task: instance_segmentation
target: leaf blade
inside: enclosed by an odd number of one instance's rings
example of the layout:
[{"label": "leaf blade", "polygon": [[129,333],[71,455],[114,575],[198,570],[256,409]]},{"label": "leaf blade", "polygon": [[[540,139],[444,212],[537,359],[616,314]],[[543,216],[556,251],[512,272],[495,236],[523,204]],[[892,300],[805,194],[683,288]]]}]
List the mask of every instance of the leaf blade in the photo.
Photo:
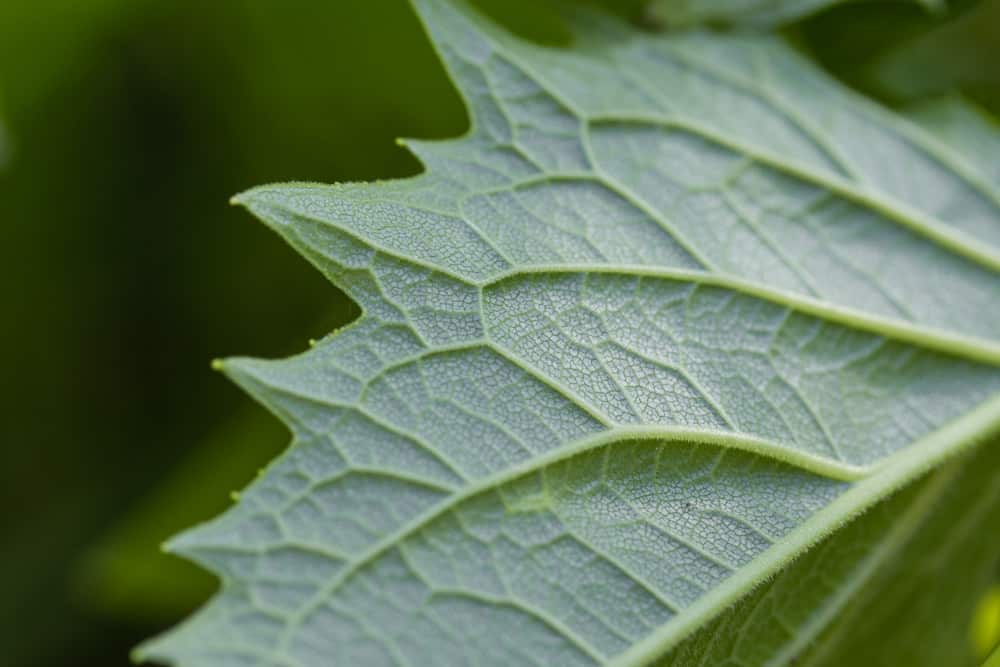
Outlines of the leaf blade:
[{"label": "leaf blade", "polygon": [[[227,515],[173,542],[176,549],[223,574],[224,593],[182,630],[146,648],[146,654],[198,664],[257,659],[304,666],[349,652],[349,661],[393,662],[439,650],[458,665],[477,656],[500,663],[530,647],[555,662],[644,664],[670,648],[849,518],[982,438],[1000,424],[1000,376],[991,303],[1000,292],[993,247],[997,193],[972,177],[925,135],[835,88],[772,40],[690,36],[585,40],[568,53],[518,42],[458,4],[421,0],[417,7],[472,109],[473,127],[462,141],[409,144],[429,168],[420,178],[371,186],[286,185],[257,189],[238,198],[362,305],[362,320],[301,356],[279,362],[232,360],[224,365],[235,380],[291,425],[297,441]],[[508,518],[550,512],[562,553],[524,554],[499,537]],[[821,115],[838,151],[832,152],[781,93],[804,76],[833,103]],[[701,531],[689,532],[683,504],[662,515],[618,501],[629,492],[656,506],[679,494],[702,498]],[[885,155],[837,140],[838,122],[920,167],[886,177]],[[698,91],[710,90],[765,121],[762,133],[720,117]],[[617,77],[624,64],[685,92],[687,106],[674,108],[640,81]],[[602,474],[648,459],[652,451],[675,475],[643,482],[639,469],[619,474],[614,494]],[[640,196],[627,190],[643,176],[607,165],[619,156],[639,155],[656,175]],[[696,194],[713,223],[700,226],[697,206],[682,216],[656,193],[676,178],[675,200]],[[853,255],[797,278],[792,252],[810,259],[834,247]],[[795,519],[764,513],[760,499],[807,490],[786,503]],[[694,440],[702,448],[628,445],[637,436]],[[763,55],[778,63],[766,77],[739,64]],[[600,18],[582,17],[606,37],[624,29]],[[706,448],[727,463],[686,468]],[[757,517],[729,516],[715,504],[726,498]],[[568,480],[555,501],[543,482],[548,475]],[[755,76],[772,97],[749,95],[745,78]],[[535,480],[535,488],[507,503],[502,493]],[[707,491],[695,482],[717,474],[727,482]],[[650,566],[661,552],[680,558],[664,569]],[[706,62],[733,62],[736,79]],[[570,500],[590,492],[601,500],[572,506]],[[654,582],[655,572],[681,572],[676,580]],[[379,592],[410,600],[399,610]],[[934,192],[901,201],[931,182]],[[645,127],[610,128],[601,123],[637,123]],[[744,473],[725,475],[731,458]],[[603,526],[598,508],[617,518]],[[717,254],[719,245],[748,255]],[[862,291],[865,276],[879,288]]]}]

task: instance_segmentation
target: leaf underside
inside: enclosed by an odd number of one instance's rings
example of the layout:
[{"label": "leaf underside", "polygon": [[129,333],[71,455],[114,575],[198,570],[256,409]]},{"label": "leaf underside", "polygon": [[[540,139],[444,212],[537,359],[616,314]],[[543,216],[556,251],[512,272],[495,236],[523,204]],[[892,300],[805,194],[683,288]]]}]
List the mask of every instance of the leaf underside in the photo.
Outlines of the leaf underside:
[{"label": "leaf underside", "polygon": [[[844,0],[652,0],[649,10],[653,18],[663,22],[672,27],[697,25],[714,22],[744,26],[774,27],[817,12],[840,3]],[[916,0],[929,11],[940,11],[944,4],[943,0]]]},{"label": "leaf underside", "polygon": [[[568,49],[544,48],[509,35],[456,0],[415,0],[415,6],[469,107],[473,128],[458,141],[406,143],[428,170],[414,179],[374,184],[267,186],[237,197],[362,306],[362,319],[295,358],[278,361],[229,359],[225,372],[287,423],[295,440],[226,514],[173,540],[168,547],[220,574],[223,589],[203,610],[172,632],[141,647],[139,656],[184,665],[503,665],[776,664],[805,648],[785,636],[750,656],[733,644],[721,663],[698,628],[754,626],[759,599],[802,600],[787,623],[818,642],[849,625],[858,593],[935,520],[930,513],[962,466],[945,460],[990,438],[1000,423],[1000,201],[991,162],[966,142],[943,139],[848,92],[772,37],[688,32],[648,36],[600,15],[567,9],[576,42]],[[824,538],[792,567],[835,572],[807,592],[779,571]]]}]

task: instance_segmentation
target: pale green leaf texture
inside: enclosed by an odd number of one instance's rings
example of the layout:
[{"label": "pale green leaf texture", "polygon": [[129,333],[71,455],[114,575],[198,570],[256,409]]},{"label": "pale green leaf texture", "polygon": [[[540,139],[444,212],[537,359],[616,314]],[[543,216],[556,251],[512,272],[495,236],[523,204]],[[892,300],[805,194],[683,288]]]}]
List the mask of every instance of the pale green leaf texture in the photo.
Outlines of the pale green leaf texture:
[{"label": "pale green leaf texture", "polygon": [[835,534],[681,644],[660,665],[664,667],[677,666],[732,667],[749,665],[831,667],[843,665],[929,667],[977,667],[980,655],[968,632],[978,602],[996,580],[1000,554],[1000,486],[996,482],[1000,461],[1000,448],[994,442],[969,458],[950,463],[882,503]]},{"label": "pale green leaf texture", "polygon": [[[688,26],[713,22],[761,27],[770,27],[780,25],[820,11],[832,5],[840,4],[844,0],[653,0],[650,5],[650,11],[653,17],[671,26]],[[939,11],[945,3],[941,0],[915,0],[930,10]]]},{"label": "pale green leaf texture", "polygon": [[[280,185],[256,189],[237,198],[360,303],[365,313],[357,323],[291,360],[226,360],[223,370],[288,423],[296,440],[225,515],[174,540],[169,546],[222,576],[221,594],[183,626],[142,648],[140,655],[184,665],[636,665],[653,663],[748,593],[798,596],[775,578],[770,589],[757,588],[811,546],[842,528],[858,536],[857,545],[832,540],[792,566],[808,569],[829,558],[832,578],[802,593],[803,609],[792,621],[817,638],[884,563],[921,529],[953,470],[943,468],[852,524],[847,521],[996,431],[1000,422],[1000,197],[982,163],[838,86],[774,38],[703,34],[644,35],[602,16],[574,13],[575,46],[562,51],[519,41],[455,0],[416,0],[417,10],[469,105],[473,128],[460,141],[407,143],[428,168],[416,179],[370,185]],[[708,647],[673,664],[701,664]]]},{"label": "pale green leaf texture", "polygon": [[995,188],[1000,188],[1000,131],[996,120],[970,102],[959,95],[953,94],[925,101],[911,107],[907,112],[909,117],[926,128],[976,164],[983,174],[990,179]]},{"label": "pale green leaf texture", "polygon": [[1000,486],[997,482],[1000,466],[1000,444],[993,440],[957,471],[942,469],[945,489],[938,504],[927,515],[917,533],[882,564],[875,576],[854,596],[839,617],[802,656],[799,664],[809,667],[835,667],[854,664],[963,667],[979,665],[983,659],[970,631],[979,602],[998,580],[1000,563]]}]

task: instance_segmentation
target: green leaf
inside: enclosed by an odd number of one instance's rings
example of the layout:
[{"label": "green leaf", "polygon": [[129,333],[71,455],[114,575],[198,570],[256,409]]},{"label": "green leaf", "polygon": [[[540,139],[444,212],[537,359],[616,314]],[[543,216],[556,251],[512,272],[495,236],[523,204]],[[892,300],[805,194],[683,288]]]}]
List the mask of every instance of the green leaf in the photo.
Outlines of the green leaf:
[{"label": "green leaf", "polygon": [[937,138],[946,142],[955,150],[963,155],[978,168],[983,175],[996,188],[1000,188],[1000,161],[996,160],[1000,152],[1000,132],[996,120],[967,100],[958,95],[954,94],[920,102],[907,110],[907,115],[916,122],[935,134]]},{"label": "green leaf", "polygon": [[[690,26],[707,23],[719,23],[765,27],[777,26],[818,12],[830,6],[843,2],[843,0],[652,0],[649,10],[653,17],[671,26]],[[944,7],[944,0],[916,0],[930,11],[940,12]]]},{"label": "green leaf", "polygon": [[918,34],[887,52],[871,65],[871,78],[881,91],[897,100],[912,100],[920,97],[943,94],[960,87],[972,90],[993,91],[988,97],[995,97],[1000,78],[997,68],[985,65],[1000,58],[1000,0],[983,0],[972,5],[968,11],[930,30]]},{"label": "green leaf", "polygon": [[977,667],[979,649],[969,637],[977,603],[997,579],[1000,550],[1000,487],[995,482],[1000,462],[1000,448],[993,443],[972,456],[949,464],[883,502],[822,543],[688,639],[660,664],[664,667],[672,665],[787,665],[818,667],[858,664],[868,667],[919,666]]},{"label": "green leaf", "polygon": [[[470,109],[473,127],[459,141],[406,142],[428,169],[414,179],[374,184],[267,186],[237,197],[363,307],[362,319],[299,356],[281,361],[230,359],[219,367],[290,425],[295,441],[228,513],[171,541],[170,547],[222,576],[221,594],[185,624],[139,649],[140,656],[190,665],[453,664],[651,664],[820,542],[840,530],[859,531],[868,552],[890,554],[918,528],[950,470],[939,466],[1000,430],[1000,195],[980,164],[951,144],[841,88],[773,36],[645,35],[604,16],[567,8],[576,43],[560,50],[518,40],[456,0],[417,0],[415,5]],[[862,591],[854,571],[877,572],[881,558],[853,557],[839,540],[824,552],[845,574],[826,591],[809,591],[810,605],[821,605],[814,636]],[[921,486],[878,504],[928,473]],[[862,524],[848,522],[874,505]]]},{"label": "green leaf", "polygon": [[951,479],[946,480],[943,496],[927,515],[919,531],[891,557],[851,600],[842,613],[800,659],[800,664],[809,667],[836,667],[849,664],[866,664],[874,667],[894,665],[976,667],[982,659],[970,633],[977,604],[998,580],[1000,561],[1000,487],[997,483],[997,472],[1000,468],[1000,443],[992,441],[978,451]]}]

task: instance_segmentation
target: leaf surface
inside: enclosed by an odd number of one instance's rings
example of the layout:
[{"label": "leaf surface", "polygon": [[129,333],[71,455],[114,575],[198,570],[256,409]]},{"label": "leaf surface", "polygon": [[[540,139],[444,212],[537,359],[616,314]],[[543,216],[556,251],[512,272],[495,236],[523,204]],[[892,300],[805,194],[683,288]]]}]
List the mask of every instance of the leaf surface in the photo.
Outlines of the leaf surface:
[{"label": "leaf surface", "polygon": [[953,149],[963,154],[980,173],[983,181],[992,182],[995,188],[1000,186],[1000,161],[996,160],[1000,152],[1000,131],[996,120],[960,95],[952,94],[924,101],[909,108],[906,114],[913,120],[926,128],[940,140],[947,142]]},{"label": "leaf surface", "polygon": [[140,655],[185,665],[466,664],[650,664],[856,515],[980,441],[1000,426],[1000,256],[1000,195],[975,163],[954,146],[844,90],[773,37],[696,33],[648,36],[600,15],[569,10],[576,42],[569,50],[543,47],[514,38],[458,1],[419,0],[414,4],[469,107],[473,126],[463,139],[407,143],[428,169],[414,179],[374,184],[267,186],[237,197],[363,306],[363,318],[300,356],[280,361],[231,359],[220,367],[289,425],[295,441],[226,514],[175,539],[169,547],[221,575],[223,591],[185,625],[141,648]]},{"label": "leaf surface", "polygon": [[694,634],[660,663],[660,667],[735,665],[811,667],[862,664],[868,667],[891,667],[895,665],[978,667],[978,648],[970,638],[976,604],[996,581],[1000,555],[1000,488],[994,483],[1000,462],[1000,448],[994,444],[962,459],[948,464],[863,514]]},{"label": "leaf surface", "polygon": [[[816,13],[828,7],[838,4],[843,0],[653,0],[649,8],[653,16],[672,26],[689,26],[712,22],[760,27],[774,27]],[[929,10],[940,11],[944,3],[940,0],[917,0]]]},{"label": "leaf surface", "polygon": [[948,477],[941,496],[926,515],[917,531],[885,561],[811,647],[801,654],[799,664],[809,667],[834,667],[847,664],[868,664],[877,667],[893,665],[975,667],[981,664],[983,648],[975,644],[972,630],[977,606],[1000,578],[1000,487],[997,482],[1000,465],[1000,448],[994,440],[966,460],[941,471]]}]

